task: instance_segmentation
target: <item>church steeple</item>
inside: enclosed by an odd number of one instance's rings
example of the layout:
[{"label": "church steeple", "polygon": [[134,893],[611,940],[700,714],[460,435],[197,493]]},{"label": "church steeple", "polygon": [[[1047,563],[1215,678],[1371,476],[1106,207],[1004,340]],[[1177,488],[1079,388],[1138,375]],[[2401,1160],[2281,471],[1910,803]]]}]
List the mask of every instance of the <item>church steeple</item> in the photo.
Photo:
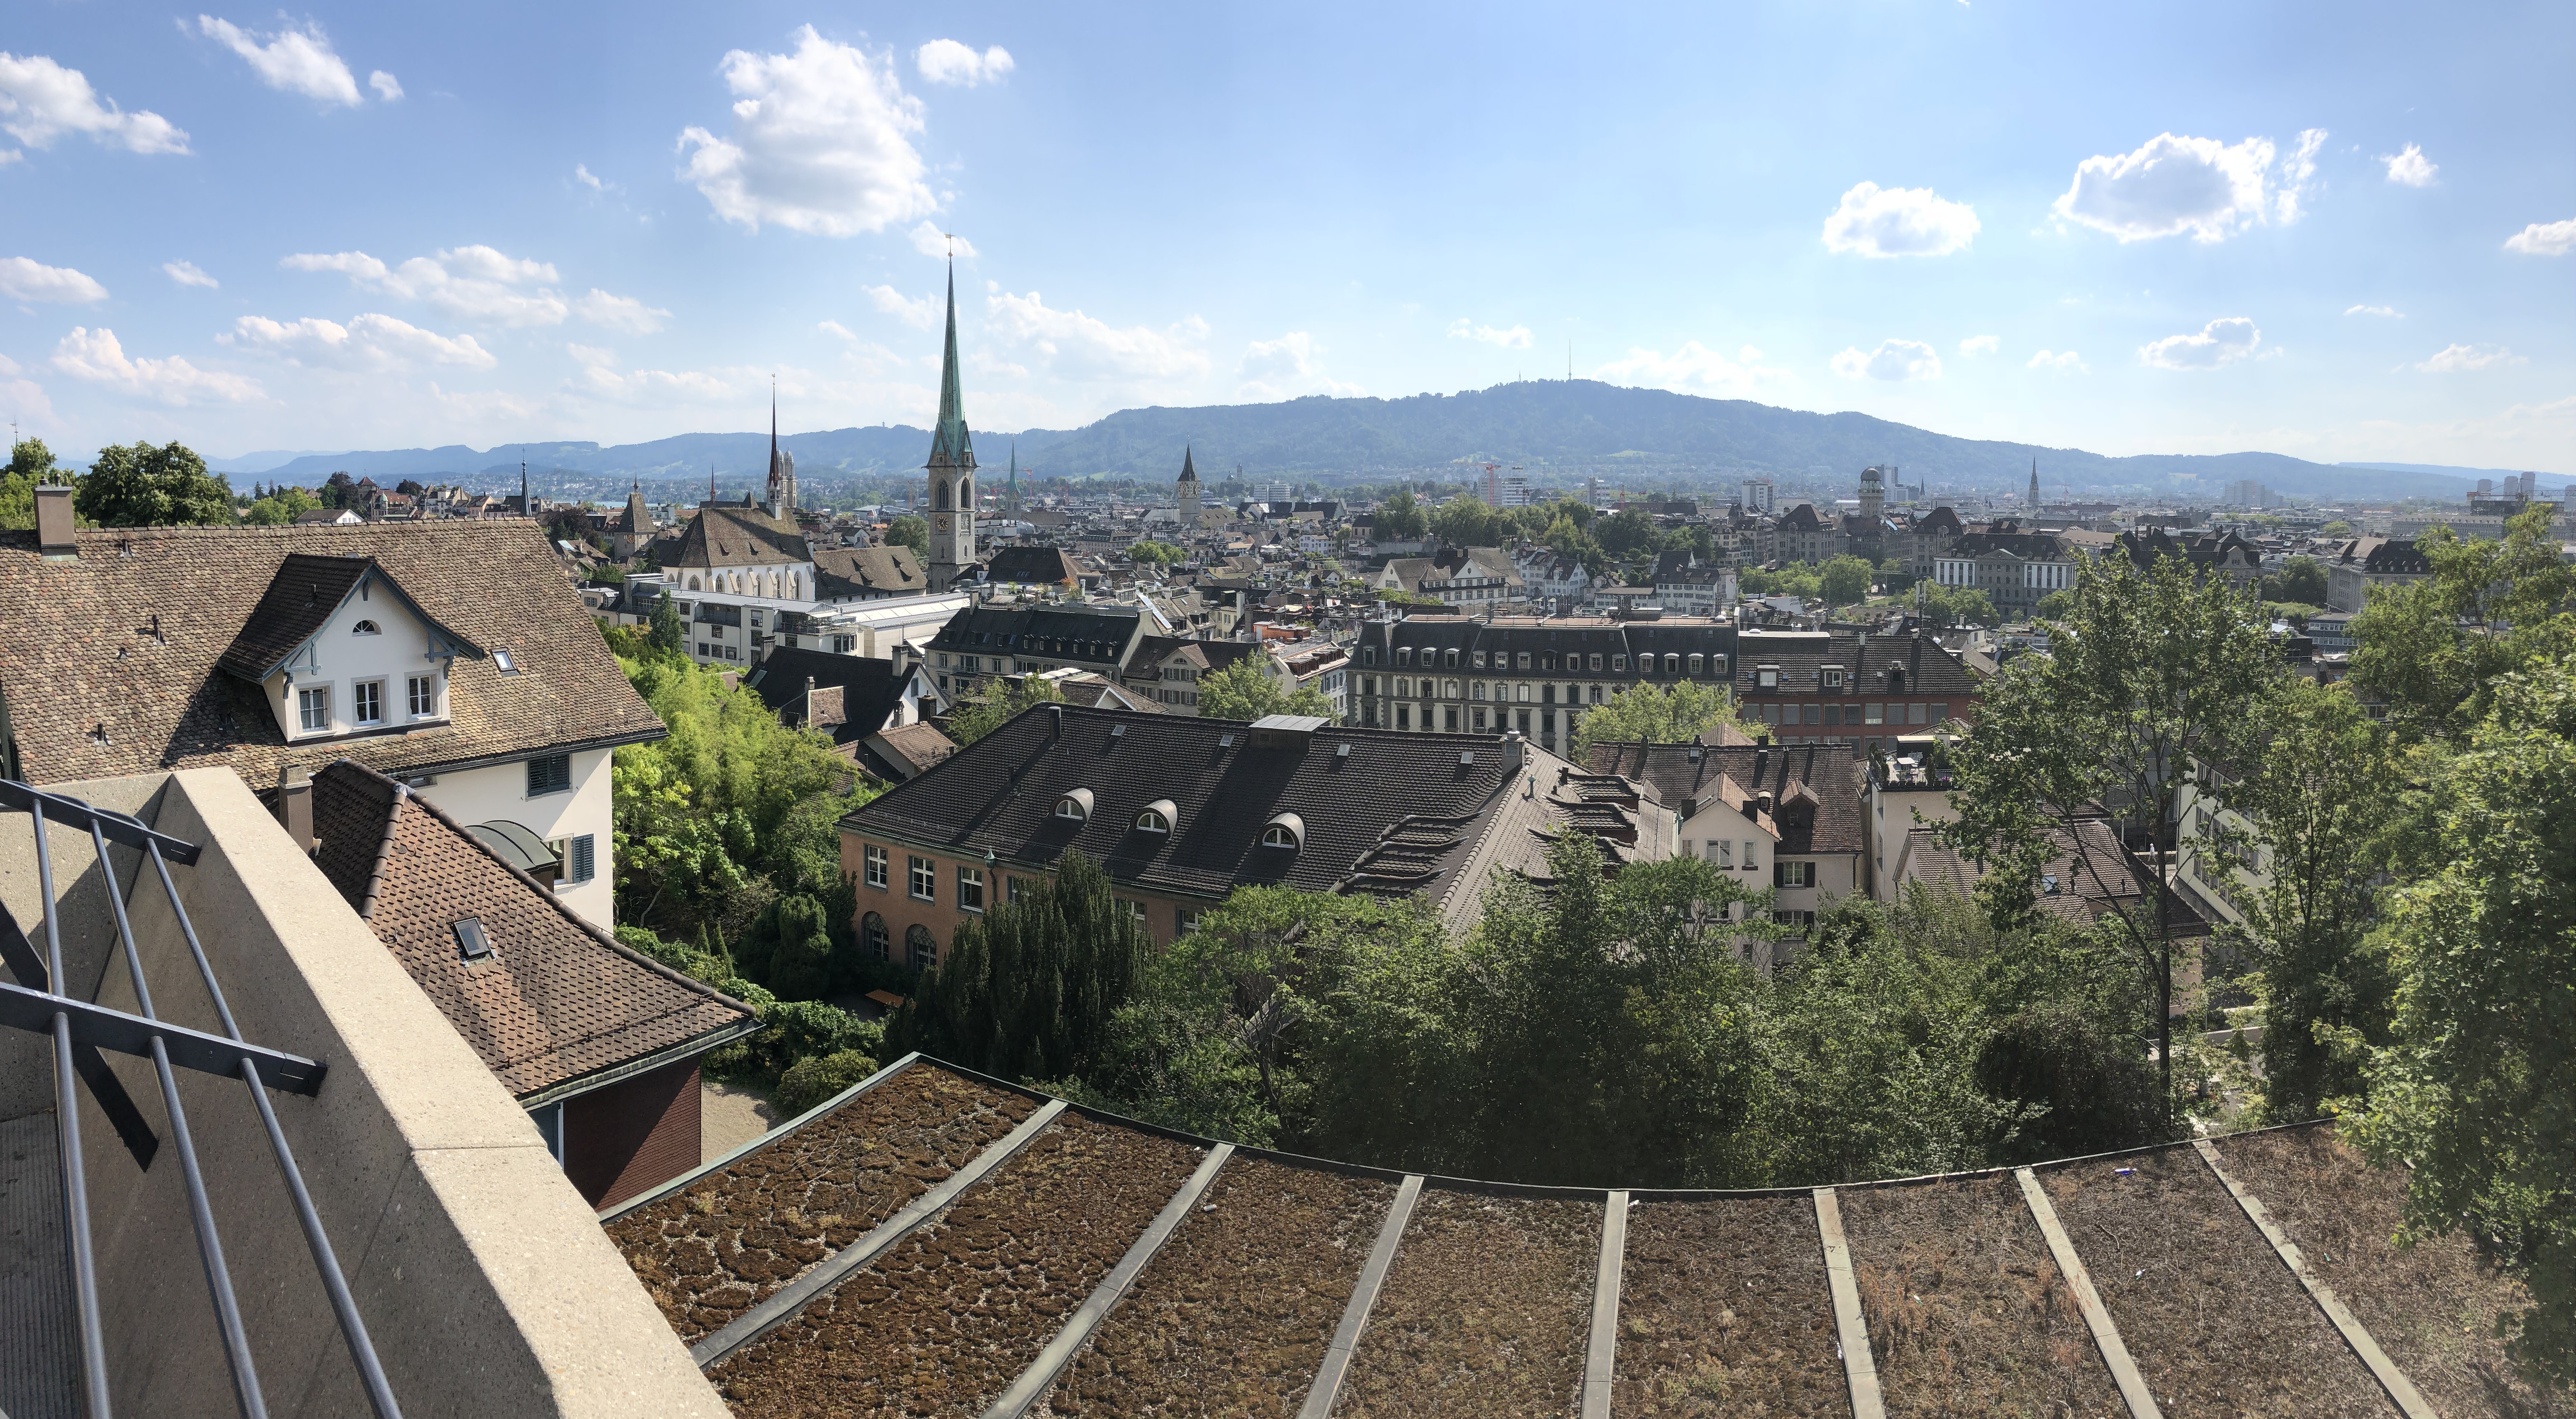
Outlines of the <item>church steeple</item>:
[{"label": "church steeple", "polygon": [[779,445],[776,385],[773,379],[772,428],[770,438],[769,470],[765,502],[767,510],[773,517],[793,518],[798,503],[792,452],[782,450]]},{"label": "church steeple", "polygon": [[1195,471],[1192,448],[1185,444],[1184,466],[1177,481],[1177,496],[1179,504],[1179,520],[1182,526],[1189,529],[1197,529],[1201,519],[1201,483]]},{"label": "church steeple", "polygon": [[947,313],[940,402],[932,447],[926,465],[931,520],[928,580],[932,591],[946,591],[965,576],[974,559],[975,459],[963,414],[952,259],[948,278]]},{"label": "church steeple", "polygon": [[1009,470],[1004,497],[1004,509],[1007,515],[1015,521],[1020,519],[1023,511],[1021,490],[1017,480],[1016,455],[1016,438],[1011,441]]},{"label": "church steeple", "polygon": [[2031,470],[2028,497],[2028,506],[2033,515],[2037,512],[2040,500],[2040,485],[2035,456],[2033,457]]}]

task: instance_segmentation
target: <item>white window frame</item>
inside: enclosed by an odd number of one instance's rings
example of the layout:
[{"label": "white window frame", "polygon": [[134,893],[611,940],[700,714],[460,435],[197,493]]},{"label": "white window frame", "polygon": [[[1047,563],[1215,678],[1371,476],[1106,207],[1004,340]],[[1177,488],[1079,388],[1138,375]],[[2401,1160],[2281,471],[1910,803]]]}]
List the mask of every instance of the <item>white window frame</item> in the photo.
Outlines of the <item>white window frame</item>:
[{"label": "white window frame", "polygon": [[437,718],[438,701],[437,680],[435,674],[406,676],[406,706],[409,718],[415,720]]},{"label": "white window frame", "polygon": [[911,899],[927,902],[935,902],[936,878],[936,860],[908,853],[908,888]]},{"label": "white window frame", "polygon": [[[327,733],[333,726],[330,684],[317,686],[297,686],[298,724],[302,733]],[[315,723],[315,711],[318,707],[320,723]]]},{"label": "white window frame", "polygon": [[[381,726],[386,722],[384,700],[387,681],[383,676],[353,681],[353,724],[360,728]],[[365,713],[368,693],[372,688],[375,712],[371,717]]]},{"label": "white window frame", "polygon": [[890,854],[887,848],[871,845],[863,845],[863,882],[870,888],[882,891],[890,889]]},{"label": "white window frame", "polygon": [[959,910],[980,913],[984,911],[985,880],[983,870],[979,867],[959,864],[956,870],[957,882],[957,906]]}]

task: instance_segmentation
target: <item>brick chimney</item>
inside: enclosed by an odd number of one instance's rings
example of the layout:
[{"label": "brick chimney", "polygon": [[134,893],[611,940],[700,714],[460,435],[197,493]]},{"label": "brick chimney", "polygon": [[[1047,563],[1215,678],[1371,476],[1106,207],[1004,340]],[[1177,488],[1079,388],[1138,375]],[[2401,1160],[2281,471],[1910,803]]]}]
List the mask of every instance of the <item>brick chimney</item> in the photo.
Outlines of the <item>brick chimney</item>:
[{"label": "brick chimney", "polygon": [[300,851],[309,855],[315,850],[314,819],[310,775],[305,768],[290,765],[282,771],[276,810],[276,816]]},{"label": "brick chimney", "polygon": [[47,560],[76,559],[78,555],[73,505],[73,490],[68,486],[44,485],[34,489],[35,517],[40,553]]}]

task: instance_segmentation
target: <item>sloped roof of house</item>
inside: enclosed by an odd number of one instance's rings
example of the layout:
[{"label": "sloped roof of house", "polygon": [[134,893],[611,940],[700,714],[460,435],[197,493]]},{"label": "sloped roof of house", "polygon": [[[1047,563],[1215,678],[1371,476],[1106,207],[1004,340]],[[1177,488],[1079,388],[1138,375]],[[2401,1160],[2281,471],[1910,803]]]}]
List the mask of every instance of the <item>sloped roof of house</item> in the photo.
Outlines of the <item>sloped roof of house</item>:
[{"label": "sloped roof of house", "polygon": [[[2088,926],[2109,911],[2149,910],[2155,886],[2119,842],[2106,819],[2079,819],[2074,832],[2052,831],[2053,847],[2036,902],[2041,912],[2079,926]],[[1987,871],[1964,854],[1934,840],[1930,827],[1909,829],[1901,872],[1905,879],[1919,879],[1968,896]],[[2167,887],[2164,891],[2171,932],[2179,939],[2210,936],[2210,925],[2179,895]]]},{"label": "sloped roof of house", "polygon": [[1593,773],[1613,774],[1651,786],[1665,807],[1687,818],[1715,803],[1740,810],[1766,792],[1773,794],[1772,818],[1783,854],[1857,854],[1865,849],[1865,823],[1855,754],[1838,746],[1777,747],[1692,744],[1602,744],[1593,745],[1588,766]]},{"label": "sloped roof of house", "polygon": [[218,661],[224,670],[255,683],[264,680],[323,628],[344,603],[365,584],[380,585],[436,633],[472,654],[473,646],[428,615],[371,557],[298,554],[288,554],[253,608],[242,630]]},{"label": "sloped roof of house", "polygon": [[804,537],[791,520],[775,519],[756,506],[709,503],[701,507],[680,532],[662,565],[674,568],[718,568],[797,563],[815,560]]},{"label": "sloped roof of house", "polygon": [[[536,523],[522,518],[299,527],[85,529],[77,533],[78,559],[49,563],[39,556],[33,532],[0,532],[0,607],[7,607],[13,634],[0,640],[0,680],[25,772],[37,783],[157,770],[227,766],[264,792],[289,762],[314,766],[345,755],[388,773],[421,773],[661,738],[665,730],[621,673]],[[373,561],[430,618],[485,654],[458,656],[449,670],[449,723],[289,747],[262,692],[224,667],[291,555],[332,563]],[[515,674],[502,671],[492,650],[511,651]]]},{"label": "sloped roof of house", "polygon": [[[614,942],[441,810],[353,760],[326,766],[312,781],[317,865],[512,1094],[525,1100],[637,1062],[680,1057],[759,1028],[752,1009]],[[491,953],[480,961],[464,957],[455,928],[461,918],[479,922]]]},{"label": "sloped roof of house", "polygon": [[910,666],[899,672],[890,660],[797,647],[776,646],[743,681],[775,713],[807,716],[804,705],[809,679],[817,691],[835,691],[838,720],[828,725],[816,721],[814,727],[829,730],[836,743],[849,743],[883,727],[900,706],[905,685],[911,677]]},{"label": "sloped roof of house", "polygon": [[824,601],[855,595],[920,594],[929,587],[917,555],[909,545],[897,544],[888,546],[813,549],[812,555]]}]

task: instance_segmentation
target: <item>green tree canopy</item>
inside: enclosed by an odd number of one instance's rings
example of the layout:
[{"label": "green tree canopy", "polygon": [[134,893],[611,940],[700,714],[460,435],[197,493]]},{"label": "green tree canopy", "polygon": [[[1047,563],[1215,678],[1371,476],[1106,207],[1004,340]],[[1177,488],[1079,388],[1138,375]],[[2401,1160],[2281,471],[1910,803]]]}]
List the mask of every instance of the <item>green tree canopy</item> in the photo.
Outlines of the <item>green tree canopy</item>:
[{"label": "green tree canopy", "polygon": [[2328,596],[2327,576],[2323,564],[2312,556],[2298,555],[2288,559],[2281,572],[2262,577],[2262,593],[2266,600],[2324,606]]},{"label": "green tree canopy", "polygon": [[290,525],[300,513],[318,508],[321,504],[300,489],[291,487],[280,487],[254,500],[243,514],[243,522],[253,525]]},{"label": "green tree canopy", "polygon": [[2564,562],[2548,505],[2539,505],[2509,520],[2502,540],[2466,540],[2439,526],[2418,539],[2418,547],[2433,564],[2433,575],[2418,583],[2373,589],[2368,604],[2353,622],[2352,679],[2388,703],[2390,719],[2407,737],[2458,737],[2485,720],[2501,677],[2549,659],[2576,658],[2576,618],[2568,614],[2576,588],[2576,567]]},{"label": "green tree canopy", "polygon": [[23,438],[14,443],[6,470],[0,470],[0,529],[31,529],[34,525],[34,487],[49,481],[72,482],[70,470],[58,464],[47,446],[39,439]]},{"label": "green tree canopy", "polygon": [[1654,545],[1657,531],[1653,519],[1640,509],[1628,508],[1594,522],[1591,532],[1603,548],[1614,556],[1623,558],[1634,552]]},{"label": "green tree canopy", "polygon": [[1502,514],[1475,496],[1461,496],[1440,505],[1430,515],[1430,529],[1446,542],[1462,547],[1498,546],[1505,536],[1507,524]]},{"label": "green tree canopy", "polygon": [[1875,574],[1874,568],[1864,559],[1847,554],[1835,557],[1822,565],[1819,577],[1821,598],[1829,605],[1849,605],[1866,599]]},{"label": "green tree canopy", "polygon": [[1264,670],[1261,657],[1245,657],[1203,678],[1199,683],[1197,707],[1202,718],[1251,721],[1275,714],[1337,717],[1328,698],[1312,684],[1300,686],[1293,695],[1284,692]]},{"label": "green tree canopy", "polygon": [[1185,560],[1188,554],[1183,548],[1167,543],[1151,539],[1143,539],[1131,545],[1127,554],[1131,561],[1140,564],[1169,565]]},{"label": "green tree canopy", "polygon": [[929,555],[929,526],[925,519],[915,513],[896,516],[889,524],[885,536],[887,546],[909,546],[925,561]]},{"label": "green tree canopy", "polygon": [[1142,922],[1114,897],[1107,874],[1079,852],[1067,852],[1038,890],[1017,901],[994,900],[982,914],[964,917],[939,963],[888,1025],[886,1047],[897,1053],[914,1050],[1005,1077],[1047,1079],[1093,1071],[1108,1038],[1113,1015],[1128,1002],[1151,942]]},{"label": "green tree canopy", "polygon": [[79,481],[74,506],[80,515],[101,526],[235,525],[238,521],[228,483],[221,475],[207,473],[203,459],[176,441],[159,448],[144,442],[101,449],[88,475]]},{"label": "green tree canopy", "polygon": [[1064,701],[1064,694],[1056,683],[1034,673],[1013,679],[990,680],[980,698],[967,701],[953,711],[945,728],[950,738],[962,746],[976,741],[1033,704]]},{"label": "green tree canopy", "polygon": [[[2073,838],[2077,823],[2111,805],[2144,821],[2159,850],[2158,889],[2148,911],[2106,916],[2123,935],[2156,994],[2159,1055],[2168,1073],[2175,950],[2168,917],[2176,804],[2199,763],[2245,763],[2249,728],[2286,677],[2256,607],[2217,577],[2200,584],[2181,560],[2167,557],[2145,576],[2117,557],[2080,566],[2072,605],[2048,655],[2019,657],[1988,684],[1974,727],[1952,749],[1957,819],[1934,829],[1942,840],[1987,866],[1977,894],[2002,925],[2031,920],[2043,867]],[[2102,897],[2136,895],[2136,883],[2117,879],[2081,887]]]},{"label": "green tree canopy", "polygon": [[1683,680],[1665,687],[1642,682],[1612,692],[1603,703],[1584,712],[1577,723],[1571,749],[1573,762],[1587,762],[1591,746],[1602,743],[1688,743],[1724,723],[1743,723],[1732,693],[1724,687]]},{"label": "green tree canopy", "polygon": [[1430,524],[1411,491],[1399,490],[1384,500],[1375,513],[1372,525],[1375,539],[1382,541],[1403,541],[1418,540],[1427,534]]}]

